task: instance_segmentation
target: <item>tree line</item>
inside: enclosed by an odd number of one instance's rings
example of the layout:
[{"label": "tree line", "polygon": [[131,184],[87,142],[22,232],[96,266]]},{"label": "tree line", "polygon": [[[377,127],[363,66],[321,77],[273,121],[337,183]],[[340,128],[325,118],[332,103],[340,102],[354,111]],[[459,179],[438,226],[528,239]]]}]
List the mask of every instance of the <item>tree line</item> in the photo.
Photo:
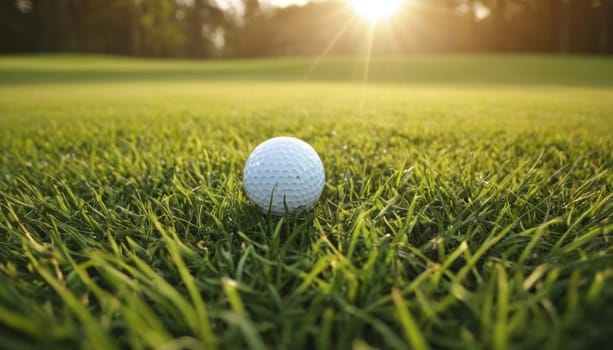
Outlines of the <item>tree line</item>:
[{"label": "tree line", "polygon": [[215,0],[5,0],[0,3],[0,53],[67,52],[102,53],[150,57],[243,57],[283,55],[356,54],[368,51],[378,54],[392,54],[450,52],[522,52],[613,54],[613,0],[408,0],[392,18],[374,25],[356,16],[347,0],[313,1],[304,6],[277,8],[266,7],[257,0],[242,0],[239,9],[222,7]]}]

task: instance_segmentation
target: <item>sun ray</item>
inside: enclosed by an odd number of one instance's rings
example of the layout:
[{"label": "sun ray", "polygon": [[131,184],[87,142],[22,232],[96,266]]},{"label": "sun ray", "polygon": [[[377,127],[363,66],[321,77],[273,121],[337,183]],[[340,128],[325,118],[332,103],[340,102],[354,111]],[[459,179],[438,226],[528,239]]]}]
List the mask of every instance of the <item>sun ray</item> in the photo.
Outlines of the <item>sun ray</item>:
[{"label": "sun ray", "polygon": [[317,67],[324,57],[328,55],[334,46],[342,36],[346,32],[353,21],[353,18],[348,18],[342,27],[336,34],[319,56],[315,59],[313,63],[305,74],[304,79],[308,79],[313,72]]},{"label": "sun ray", "polygon": [[376,28],[376,22],[371,22],[369,26],[368,32],[367,41],[363,71],[362,82],[362,89],[360,101],[360,114],[364,114],[365,100],[366,98],[367,84],[370,71],[370,66],[372,58],[372,53],[374,36]]},{"label": "sun ray", "polygon": [[[440,23],[437,25],[430,23],[424,20],[425,16],[418,16],[412,16],[410,21],[404,21],[405,28],[404,31],[409,30],[420,37],[420,42],[426,42],[430,41],[437,42],[441,40],[445,41],[447,47],[451,47],[453,44],[448,39],[437,37],[448,33],[452,33],[452,28],[445,26],[445,23]],[[406,7],[409,9],[414,11],[411,12],[420,11],[435,12],[440,14],[457,15],[455,12],[438,7],[432,6],[417,5],[412,2]]]}]

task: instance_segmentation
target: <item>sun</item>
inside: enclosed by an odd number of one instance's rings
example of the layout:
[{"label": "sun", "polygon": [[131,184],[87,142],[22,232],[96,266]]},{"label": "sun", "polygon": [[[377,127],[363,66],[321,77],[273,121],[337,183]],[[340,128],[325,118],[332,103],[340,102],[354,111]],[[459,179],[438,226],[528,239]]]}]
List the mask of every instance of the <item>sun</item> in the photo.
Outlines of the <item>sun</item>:
[{"label": "sun", "polygon": [[355,12],[360,16],[372,22],[376,22],[387,19],[394,15],[398,10],[403,0],[350,0],[350,1]]}]

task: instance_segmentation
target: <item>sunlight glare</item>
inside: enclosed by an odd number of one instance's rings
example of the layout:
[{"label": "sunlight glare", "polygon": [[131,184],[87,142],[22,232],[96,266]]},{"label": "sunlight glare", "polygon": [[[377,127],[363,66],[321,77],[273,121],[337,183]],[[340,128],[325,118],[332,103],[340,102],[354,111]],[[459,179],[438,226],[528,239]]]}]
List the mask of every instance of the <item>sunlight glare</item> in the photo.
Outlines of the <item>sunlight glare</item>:
[{"label": "sunlight glare", "polygon": [[372,22],[375,22],[387,19],[394,15],[400,7],[403,0],[351,0],[351,3],[354,10],[358,15]]}]

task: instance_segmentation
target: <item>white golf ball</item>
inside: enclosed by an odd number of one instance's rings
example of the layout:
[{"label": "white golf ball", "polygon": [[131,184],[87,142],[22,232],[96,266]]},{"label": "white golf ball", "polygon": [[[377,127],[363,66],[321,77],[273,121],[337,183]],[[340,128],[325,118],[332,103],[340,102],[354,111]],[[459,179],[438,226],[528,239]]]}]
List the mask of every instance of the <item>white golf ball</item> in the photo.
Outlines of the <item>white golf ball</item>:
[{"label": "white golf ball", "polygon": [[325,176],[323,165],[320,158],[314,149],[307,143],[299,139],[291,137],[277,137],[268,140],[257,146],[250,155],[245,164],[243,175],[244,188],[248,197],[265,212],[269,211],[276,216],[281,216],[285,213],[286,207],[289,212],[311,208],[319,198],[324,188]]}]

